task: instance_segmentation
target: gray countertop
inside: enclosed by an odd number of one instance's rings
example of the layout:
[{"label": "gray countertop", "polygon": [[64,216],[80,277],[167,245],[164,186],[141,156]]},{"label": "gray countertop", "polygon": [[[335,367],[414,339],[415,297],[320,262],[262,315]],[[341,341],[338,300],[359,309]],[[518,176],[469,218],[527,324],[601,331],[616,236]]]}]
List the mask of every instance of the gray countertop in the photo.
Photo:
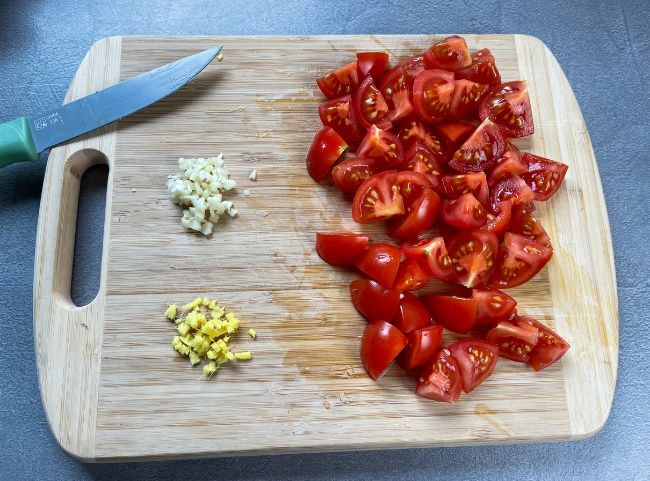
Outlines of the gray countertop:
[{"label": "gray countertop", "polygon": [[[586,121],[600,169],[610,219],[617,272],[620,321],[620,353],[617,386],[611,416],[601,432],[584,441],[533,445],[513,445],[320,454],[148,463],[84,465],[62,453],[51,436],[41,407],[34,357],[32,325],[33,256],[41,186],[46,162],[16,164],[0,171],[0,324],[4,329],[0,347],[0,478],[9,480],[136,479],[244,479],[248,480],[429,479],[443,480],[496,479],[607,479],[644,480],[650,478],[648,395],[649,256],[650,146],[650,4],[647,0],[623,1],[532,2],[526,7],[522,1],[485,0],[472,5],[452,6],[453,2],[370,0],[366,2],[299,0],[276,2],[257,0],[198,2],[179,0],[165,3],[151,0],[74,1],[0,0],[0,121],[36,113],[61,102],[71,78],[88,47],[99,38],[111,35],[148,34],[193,35],[407,33],[524,33],[540,37],[554,53],[572,85]],[[93,291],[92,257],[77,267],[74,291],[80,300]],[[100,209],[101,197],[92,185],[83,193],[89,216]],[[88,244],[100,232],[86,232]],[[80,244],[81,254],[92,250]]]}]

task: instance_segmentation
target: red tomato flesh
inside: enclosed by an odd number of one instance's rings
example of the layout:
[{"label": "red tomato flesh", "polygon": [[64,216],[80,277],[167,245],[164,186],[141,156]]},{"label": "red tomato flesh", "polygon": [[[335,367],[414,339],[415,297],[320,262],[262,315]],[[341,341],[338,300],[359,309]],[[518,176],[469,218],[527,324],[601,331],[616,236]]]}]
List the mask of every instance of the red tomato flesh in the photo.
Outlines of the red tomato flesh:
[{"label": "red tomato flesh", "polygon": [[469,123],[459,122],[449,122],[436,126],[436,129],[444,143],[448,152],[454,152],[467,140],[476,129],[475,125]]},{"label": "red tomato flesh", "polygon": [[453,273],[453,268],[452,261],[448,254],[443,237],[437,237],[433,238],[424,238],[410,242],[406,242],[402,244],[402,250],[405,256],[416,261],[433,277],[444,280],[448,280]]},{"label": "red tomato flesh", "polygon": [[361,338],[360,353],[363,364],[370,377],[374,380],[379,380],[389,368],[395,359],[408,343],[407,338],[396,328],[388,322],[380,321],[373,321],[368,324]]},{"label": "red tomato flesh", "polygon": [[512,200],[507,200],[498,203],[497,206],[498,214],[494,214],[489,211],[487,214],[486,224],[480,228],[482,228],[500,237],[508,230],[511,222],[512,210]]},{"label": "red tomato flesh", "polygon": [[332,265],[346,267],[352,267],[365,250],[370,240],[369,236],[365,234],[357,234],[349,232],[318,232],[316,236],[316,249],[319,256],[326,262]]},{"label": "red tomato flesh", "polygon": [[404,214],[405,210],[403,200],[397,182],[397,172],[393,170],[373,175],[362,182],[355,194],[352,205],[352,216],[355,221],[359,223],[370,223],[385,220],[394,216]]},{"label": "red tomato flesh", "polygon": [[322,124],[332,128],[349,144],[355,144],[361,140],[363,133],[359,127],[353,115],[353,110],[351,106],[351,97],[348,95],[342,97],[330,100],[324,103],[319,106],[319,114]]},{"label": "red tomato flesh", "polygon": [[496,162],[487,174],[491,184],[502,178],[512,176],[520,176],[523,174],[528,172],[528,165],[527,161],[524,161],[522,154],[516,146],[509,142],[506,142],[505,152]]},{"label": "red tomato flesh", "polygon": [[464,38],[457,36],[450,36],[432,46],[425,54],[424,59],[428,69],[441,69],[449,71],[456,71],[464,69],[471,66],[472,60]]},{"label": "red tomato flesh", "polygon": [[398,328],[402,333],[407,334],[412,331],[430,326],[432,322],[431,314],[417,296],[409,292],[401,293],[398,311],[390,322]]},{"label": "red tomato flesh", "polygon": [[348,147],[344,139],[330,127],[324,127],[318,131],[313,140],[308,153],[306,161],[307,169],[310,176],[317,182],[322,181],[329,173],[333,165]]},{"label": "red tomato flesh", "polygon": [[378,170],[376,161],[373,159],[357,157],[350,157],[335,165],[332,171],[332,177],[335,185],[347,196],[353,196],[356,192],[363,181],[375,174]]},{"label": "red tomato flesh", "polygon": [[400,264],[393,287],[402,291],[408,291],[417,290],[424,286],[428,281],[429,275],[426,270],[415,261],[407,258]]},{"label": "red tomato flesh", "polygon": [[470,192],[454,200],[444,199],[441,214],[441,218],[449,225],[461,229],[469,229],[479,227],[485,223],[486,219],[486,210]]},{"label": "red tomato flesh", "polygon": [[499,355],[499,350],[496,345],[477,339],[464,339],[453,343],[447,347],[452,356],[456,359],[462,382],[462,389],[465,393],[469,393],[475,389],[486,379],[491,375],[497,362]]},{"label": "red tomato flesh", "polygon": [[532,279],[546,264],[550,260],[553,251],[542,244],[510,232],[506,232],[503,242],[500,247],[493,272],[487,284],[491,287],[502,289],[516,287]]},{"label": "red tomato flesh", "polygon": [[523,174],[523,178],[533,191],[535,200],[542,201],[546,201],[556,192],[563,181],[568,169],[567,165],[562,163],[531,154],[526,153],[522,156],[524,161],[528,166],[528,172]]},{"label": "red tomato flesh", "polygon": [[539,335],[538,341],[529,356],[528,363],[535,371],[539,371],[551,365],[560,359],[569,349],[570,345],[554,331],[540,322],[531,318],[522,318],[538,329]]},{"label": "red tomato flesh", "polygon": [[455,75],[457,79],[467,79],[476,82],[489,85],[496,85],[501,83],[501,77],[496,65],[495,59],[488,48],[474,52],[471,56],[471,65],[464,69],[457,71]]},{"label": "red tomato flesh", "polygon": [[356,265],[359,270],[378,282],[383,286],[389,288],[393,286],[399,267],[401,254],[401,250],[397,247],[384,243],[370,243],[357,260]]},{"label": "red tomato flesh", "polygon": [[450,167],[460,172],[473,172],[484,171],[489,168],[503,155],[505,148],[505,139],[499,129],[490,119],[486,119],[480,125],[455,153],[449,164]]},{"label": "red tomato flesh", "polygon": [[350,287],[351,297],[354,305],[361,315],[369,321],[378,320],[390,321],[394,316],[397,311],[400,304],[400,291],[397,289],[389,289],[382,286],[378,282],[366,279],[359,279],[351,282]]},{"label": "red tomato flesh", "polygon": [[430,229],[433,225],[440,211],[441,201],[437,193],[430,189],[424,189],[415,201],[406,207],[406,211],[404,216],[394,218],[389,221],[389,235],[394,238],[399,239],[408,239],[416,237],[417,235]]},{"label": "red tomato flesh", "polygon": [[359,86],[354,98],[355,113],[361,127],[368,129],[373,124],[382,129],[390,129],[392,126],[388,105],[379,90],[374,83],[372,77],[367,77]]},{"label": "red tomato flesh", "polygon": [[356,89],[358,85],[357,62],[352,62],[329,73],[317,80],[317,85],[326,97],[333,99],[345,95],[352,94]]},{"label": "red tomato flesh", "polygon": [[421,298],[429,310],[435,322],[441,324],[447,329],[462,334],[466,334],[474,326],[476,318],[478,303],[476,299],[456,296],[432,295],[426,295]]},{"label": "red tomato flesh", "polygon": [[539,330],[531,323],[526,321],[524,318],[517,317],[509,321],[501,321],[487,333],[487,340],[492,343],[498,346],[500,356],[518,362],[527,362],[533,349],[538,342],[539,334]]},{"label": "red tomato flesh", "polygon": [[441,349],[436,356],[424,366],[420,372],[416,388],[416,395],[437,401],[453,403],[459,399],[461,393],[462,383],[457,362],[448,349]]},{"label": "red tomato flesh", "polygon": [[390,109],[390,118],[391,122],[396,122],[409,116],[413,113],[413,108],[411,100],[411,92],[402,66],[397,66],[385,75],[380,87],[381,92]]},{"label": "red tomato flesh", "polygon": [[413,97],[414,109],[418,117],[423,121],[427,123],[436,124],[441,122],[448,116],[454,89],[454,82],[453,73],[448,72],[441,70],[425,70],[418,75],[413,85]]},{"label": "red tomato flesh", "polygon": [[479,113],[481,120],[490,119],[502,129],[506,136],[511,137],[522,137],[530,135],[534,132],[534,128],[530,101],[527,89],[527,83],[524,81],[513,81],[494,86],[483,98],[479,109]]},{"label": "red tomato flesh", "polygon": [[451,120],[478,120],[478,110],[481,99],[488,89],[488,85],[478,83],[467,80],[454,80],[454,90],[448,117]]},{"label": "red tomato flesh", "polygon": [[403,150],[402,145],[396,135],[387,130],[383,130],[374,125],[372,125],[362,140],[355,154],[359,157],[370,158],[375,159],[379,168],[394,168],[400,166],[404,160]]},{"label": "red tomato flesh", "polygon": [[489,289],[485,290],[479,289],[472,289],[472,298],[477,301],[477,312],[475,326],[497,323],[502,320],[507,320],[511,318],[515,312],[517,301],[503,292],[495,289]]},{"label": "red tomato flesh", "polygon": [[433,325],[409,332],[406,336],[408,341],[407,345],[398,358],[398,364],[404,369],[408,370],[415,369],[420,367],[432,359],[441,347],[443,329],[441,325]]},{"label": "red tomato flesh", "polygon": [[539,220],[534,217],[533,212],[535,208],[532,203],[521,203],[514,207],[512,213],[512,219],[510,224],[509,231],[535,241],[551,249],[552,245],[549,237]]},{"label": "red tomato flesh", "polygon": [[442,181],[445,194],[449,199],[457,199],[466,194],[471,193],[483,206],[487,206],[489,201],[489,191],[485,173],[481,172],[474,172],[476,173],[459,174],[451,176],[443,176]]},{"label": "red tomato flesh", "polygon": [[458,233],[450,241],[448,250],[453,266],[453,273],[452,280],[457,283],[469,288],[485,284],[488,280],[494,268],[498,250],[498,238],[492,233],[482,230],[466,230]]},{"label": "red tomato flesh", "polygon": [[521,177],[513,175],[508,177],[503,178],[490,186],[490,205],[493,212],[497,213],[499,204],[503,201],[510,200],[514,206],[521,203],[526,203],[533,200],[534,196],[533,192]]},{"label": "red tomato flesh", "polygon": [[389,55],[384,52],[360,52],[356,54],[357,60],[358,78],[364,79],[369,76],[377,83],[381,81],[387,69],[389,61]]}]

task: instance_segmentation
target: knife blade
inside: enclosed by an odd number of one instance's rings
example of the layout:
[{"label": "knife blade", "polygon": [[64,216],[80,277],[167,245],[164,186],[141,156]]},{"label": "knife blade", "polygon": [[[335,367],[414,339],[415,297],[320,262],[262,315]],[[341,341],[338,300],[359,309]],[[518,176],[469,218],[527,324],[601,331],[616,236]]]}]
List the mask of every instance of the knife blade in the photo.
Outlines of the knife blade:
[{"label": "knife blade", "polygon": [[49,111],[30,118],[20,117],[0,125],[0,168],[15,162],[38,159],[40,152],[134,113],[169,95],[187,83],[203,70],[221,52],[222,46],[218,46],[175,61]]}]

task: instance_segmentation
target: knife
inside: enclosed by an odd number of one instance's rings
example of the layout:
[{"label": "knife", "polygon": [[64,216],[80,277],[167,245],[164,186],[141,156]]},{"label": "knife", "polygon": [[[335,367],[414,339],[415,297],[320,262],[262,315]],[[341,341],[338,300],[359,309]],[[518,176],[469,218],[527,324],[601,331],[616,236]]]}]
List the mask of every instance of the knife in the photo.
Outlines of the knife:
[{"label": "knife", "polygon": [[42,114],[30,118],[22,117],[0,124],[0,169],[15,162],[39,159],[39,154],[45,150],[129,115],[169,95],[187,83],[199,73],[216,57],[221,59],[220,52],[223,46],[218,46],[162,66]]}]

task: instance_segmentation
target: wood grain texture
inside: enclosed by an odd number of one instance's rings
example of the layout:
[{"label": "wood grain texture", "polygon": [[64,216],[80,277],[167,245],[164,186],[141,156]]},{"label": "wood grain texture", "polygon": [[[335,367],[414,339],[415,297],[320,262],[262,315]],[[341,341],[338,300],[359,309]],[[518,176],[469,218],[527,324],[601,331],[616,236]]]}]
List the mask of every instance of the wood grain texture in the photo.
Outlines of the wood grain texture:
[{"label": "wood grain texture", "polygon": [[[553,260],[532,282],[510,291],[520,302],[520,311],[552,325],[574,346],[561,362],[538,374],[516,363],[502,361],[483,387],[449,406],[415,397],[412,378],[395,369],[376,384],[365,375],[358,354],[358,339],[365,324],[349,300],[348,285],[355,275],[323,264],[313,250],[315,231],[345,229],[370,232],[377,239],[384,239],[381,226],[358,226],[350,219],[349,206],[329,184],[315,185],[304,170],[304,157],[319,122],[316,107],[322,99],[313,79],[354,57],[354,51],[384,49],[400,60],[424,49],[440,36],[255,37],[189,38],[124,37],[104,40],[92,48],[72,84],[69,99],[223,42],[225,61],[211,66],[178,93],[90,137],[51,151],[42,203],[37,248],[34,305],[37,359],[44,407],[56,438],[67,451],[86,460],[138,459],[530,441],[578,438],[593,434],[606,420],[613,396],[618,352],[618,323],[614,267],[608,221],[595,159],[580,110],[557,61],[541,42],[533,37],[468,35],[470,49],[490,47],[505,79],[528,79],[535,116],[536,135],[517,142],[519,147],[571,165],[561,192],[539,210],[557,249]],[[254,350],[253,362],[226,366],[210,381],[171,350],[174,327],[161,316],[167,302],[186,302],[198,294],[219,299],[259,334],[257,342],[238,336],[237,348]],[[90,305],[76,309],[69,299],[70,269],[79,174],[100,155],[72,154],[87,147],[104,153],[110,168],[100,293]],[[168,199],[164,182],[181,156],[209,156],[221,152],[239,187],[233,198],[240,214],[217,225],[211,238],[187,232],[180,225],[181,210]],[[247,180],[251,169],[258,169],[258,182]]]}]

